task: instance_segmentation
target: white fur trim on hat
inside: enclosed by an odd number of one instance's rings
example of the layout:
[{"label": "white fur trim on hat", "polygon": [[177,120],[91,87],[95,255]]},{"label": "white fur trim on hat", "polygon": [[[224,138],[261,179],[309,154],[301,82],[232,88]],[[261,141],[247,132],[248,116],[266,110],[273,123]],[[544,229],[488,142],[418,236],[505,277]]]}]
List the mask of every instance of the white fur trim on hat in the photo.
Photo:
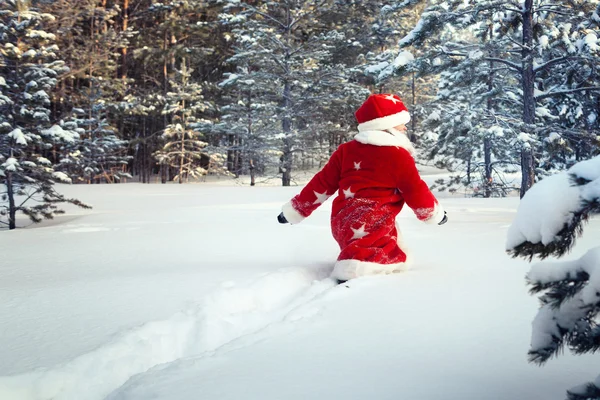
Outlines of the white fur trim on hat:
[{"label": "white fur trim on hat", "polygon": [[282,211],[287,221],[291,224],[297,224],[301,222],[306,218],[299,213],[295,209],[290,201],[282,206]]},{"label": "white fur trim on hat", "polygon": [[410,266],[406,263],[382,264],[357,260],[350,259],[348,260],[340,260],[336,262],[331,277],[340,280],[348,280],[363,276],[376,275],[383,275],[402,272],[407,270]]},{"label": "white fur trim on hat", "polygon": [[400,125],[406,125],[410,120],[410,113],[407,111],[401,111],[401,112],[383,117],[378,118],[358,124],[358,128],[359,132],[365,131],[382,130],[388,129]]},{"label": "white fur trim on hat", "polygon": [[409,138],[403,133],[394,134],[387,131],[374,130],[372,131],[362,131],[355,135],[354,139],[360,143],[378,146],[391,146],[404,148],[412,155],[414,154],[415,150],[413,145]]}]

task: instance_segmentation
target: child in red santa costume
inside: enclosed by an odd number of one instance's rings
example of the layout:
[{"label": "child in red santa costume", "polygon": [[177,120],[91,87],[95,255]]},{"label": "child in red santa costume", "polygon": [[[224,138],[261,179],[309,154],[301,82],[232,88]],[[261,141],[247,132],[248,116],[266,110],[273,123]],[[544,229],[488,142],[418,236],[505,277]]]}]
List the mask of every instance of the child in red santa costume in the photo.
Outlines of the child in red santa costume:
[{"label": "child in red santa costume", "polygon": [[355,114],[358,124],[358,133],[353,140],[339,146],[323,169],[314,176],[301,192],[282,207],[282,212],[278,218],[279,222],[297,224],[307,217],[337,191],[332,207],[331,226],[333,235],[341,250],[332,274],[333,278],[343,281],[366,275],[395,273],[406,269],[407,255],[402,246],[400,233],[396,225],[396,217],[406,203],[414,212],[419,220],[440,225],[448,221],[445,212],[418,173],[413,157],[414,149],[405,132],[411,115],[398,96],[391,94],[376,94],[370,96]]}]

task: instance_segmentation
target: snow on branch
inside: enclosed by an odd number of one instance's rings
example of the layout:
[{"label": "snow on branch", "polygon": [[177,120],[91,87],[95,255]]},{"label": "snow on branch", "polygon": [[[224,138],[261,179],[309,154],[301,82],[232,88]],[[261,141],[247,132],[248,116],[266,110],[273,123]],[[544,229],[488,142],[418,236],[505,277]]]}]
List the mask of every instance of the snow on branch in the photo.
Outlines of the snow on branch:
[{"label": "snow on branch", "polygon": [[506,247],[508,253],[515,257],[523,257],[531,259],[536,255],[542,259],[551,255],[561,256],[568,252],[574,244],[576,239],[583,232],[583,225],[591,215],[600,213],[600,155],[590,160],[578,163],[568,171],[551,176],[534,185],[522,200],[517,213],[515,220],[509,229]]},{"label": "snow on branch", "polygon": [[[578,260],[553,262],[543,261],[534,265],[526,276],[532,294],[540,293],[541,308],[533,321],[531,347],[528,353],[530,362],[542,364],[563,351],[566,346],[575,354],[592,353],[600,351],[600,327],[598,320],[600,309],[600,245],[590,250]],[[549,177],[535,184],[522,199],[515,218],[508,232],[506,251],[514,256],[530,258],[537,255],[542,259],[550,255],[561,256],[571,249],[577,236],[581,235],[584,223],[591,216],[600,214],[600,155],[589,160],[577,163],[567,171]],[[596,381],[576,387],[567,392],[570,400],[585,400],[600,399],[600,376]]]},{"label": "snow on branch", "polygon": [[501,63],[506,65],[520,72],[522,71],[522,67],[517,64],[513,62],[508,61],[503,59],[488,57],[484,58],[483,59],[483,60],[488,61],[492,61]]},{"label": "snow on branch", "polygon": [[537,101],[550,97],[558,96],[568,94],[585,91],[596,91],[596,92],[600,91],[600,87],[583,87],[581,88],[573,89],[548,93],[546,93],[535,96],[535,98]]},{"label": "snow on branch", "polygon": [[600,376],[596,378],[595,382],[591,382],[571,389],[567,392],[568,400],[583,400],[596,399],[600,398]]},{"label": "snow on branch", "polygon": [[534,72],[536,73],[544,70],[548,68],[553,65],[567,61],[573,59],[573,57],[569,55],[561,57],[558,57],[553,59],[545,63],[534,68]]},{"label": "snow on branch", "polygon": [[254,13],[259,15],[266,19],[271,21],[278,25],[285,30],[285,29],[289,28],[289,26],[283,23],[274,17],[268,14],[261,11],[255,7],[247,3],[240,3],[239,6],[243,7],[249,10]]},{"label": "snow on branch", "polygon": [[[487,61],[491,61],[500,63],[506,65],[515,70],[519,72],[522,72],[522,67],[515,63],[504,59],[491,57],[482,57],[478,60]],[[442,49],[442,54],[449,56],[462,57],[469,57],[469,54],[457,52],[449,51]]]},{"label": "snow on branch", "polygon": [[398,47],[403,48],[409,46],[416,43],[425,33],[437,25],[436,20],[431,14],[424,14],[415,27],[403,38],[398,42]]},{"label": "snow on branch", "polygon": [[564,346],[568,344],[571,350],[578,354],[597,351],[600,347],[600,328],[596,322],[596,317],[600,309],[600,247],[591,250],[578,260],[562,262],[542,262],[533,266],[527,276],[527,280],[532,286],[531,293],[545,292],[540,298],[542,305],[533,323],[533,330],[529,358],[531,362],[542,364],[554,356],[562,352]]},{"label": "snow on branch", "polygon": [[541,6],[537,8],[532,11],[532,14],[545,13],[551,13],[563,15],[570,15],[573,11],[572,9],[567,7],[563,5],[555,4],[547,4]]}]

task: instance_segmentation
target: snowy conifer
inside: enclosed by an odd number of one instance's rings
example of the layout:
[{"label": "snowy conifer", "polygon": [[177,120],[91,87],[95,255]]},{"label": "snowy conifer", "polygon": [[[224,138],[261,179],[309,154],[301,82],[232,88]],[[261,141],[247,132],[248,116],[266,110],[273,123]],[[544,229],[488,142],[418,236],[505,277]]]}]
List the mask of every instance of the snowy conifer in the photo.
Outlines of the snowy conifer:
[{"label": "snowy conifer", "polygon": [[[461,186],[467,187],[471,195],[487,197],[507,195],[512,188],[505,178],[504,172],[512,172],[519,163],[512,146],[519,142],[513,128],[501,117],[515,113],[514,94],[504,86],[511,76],[506,74],[506,67],[491,59],[510,43],[499,37],[497,30],[499,24],[493,20],[479,27],[464,32],[453,40],[446,41],[441,55],[435,51],[415,62],[419,75],[440,72],[437,96],[423,107],[429,114],[422,124],[425,132],[421,139],[421,145],[425,150],[423,157],[427,160],[433,160],[437,166],[453,171],[454,175],[448,180],[441,179],[436,183],[439,188],[454,191]],[[484,57],[488,58],[487,62],[480,61]]]},{"label": "snowy conifer", "polygon": [[61,76],[62,83],[55,93],[56,113],[58,117],[71,120],[68,124],[77,123],[80,130],[81,143],[70,143],[64,150],[70,157],[61,161],[61,170],[67,172],[77,182],[86,182],[90,183],[103,181],[111,183],[128,176],[125,169],[130,158],[127,154],[127,142],[118,136],[114,116],[109,115],[111,111],[115,111],[117,101],[123,94],[126,81],[118,76],[119,49],[127,45],[128,33],[117,31],[116,20],[120,13],[119,5],[106,2],[59,0],[44,6],[58,17],[49,27],[57,32],[57,41],[70,72]]},{"label": "snowy conifer", "polygon": [[[600,246],[590,250],[577,261],[541,262],[534,265],[526,277],[533,293],[540,293],[541,307],[534,321],[531,348],[529,352],[530,361],[541,364],[558,355],[565,346],[576,354],[593,353],[600,350],[600,328],[598,321],[600,310]],[[582,235],[585,222],[594,215],[600,214],[600,155],[592,159],[577,163],[567,171],[546,178],[532,187],[522,200],[515,219],[508,232],[507,251],[512,255],[531,259],[536,256],[543,258],[550,256],[561,257],[573,247],[577,236]],[[600,399],[600,377],[595,382],[571,389],[568,396],[570,400]]]},{"label": "snowy conifer", "polygon": [[0,63],[0,173],[1,192],[0,221],[11,229],[16,228],[16,212],[22,212],[34,222],[39,222],[44,218],[52,218],[63,211],[57,208],[57,203],[68,202],[84,207],[88,207],[77,200],[67,198],[56,192],[53,186],[55,182],[72,182],[65,173],[55,171],[51,161],[44,155],[56,142],[69,138],[63,137],[51,128],[50,92],[56,84],[58,74],[68,71],[63,62],[57,59],[57,47],[54,43],[55,35],[44,31],[44,22],[53,19],[52,15],[40,13],[30,6],[28,1],[14,0],[4,2],[5,6],[0,15],[0,51],[2,57]]},{"label": "snowy conifer", "polygon": [[[196,137],[210,129],[209,125],[200,120],[208,119],[215,109],[212,96],[203,96],[202,101],[190,99],[185,108],[194,107],[192,113],[195,120],[187,120],[187,127],[173,119],[178,115],[175,104],[182,106],[182,85],[189,85],[196,98],[207,90],[206,76],[219,69],[213,64],[222,62],[214,57],[213,41],[225,40],[212,29],[217,22],[207,22],[209,8],[214,7],[214,3],[200,0],[172,1],[140,3],[140,22],[145,34],[137,35],[131,39],[132,55],[136,65],[135,71],[131,69],[129,76],[137,80],[121,104],[123,112],[126,116],[126,129],[131,137],[131,146],[134,150],[134,168],[138,170],[142,181],[149,182],[159,155],[159,162],[161,179],[164,184],[176,175],[183,178],[179,172],[181,164],[176,168],[170,155],[165,158],[166,153],[172,154],[172,148],[165,152],[164,139],[170,142],[177,138],[181,139],[181,128]],[[207,167],[207,161],[205,157],[202,162],[197,162],[188,172],[194,170],[199,174],[203,173],[199,166]],[[187,83],[183,83],[182,67],[183,63],[187,69]],[[171,140],[161,134],[171,135]],[[204,112],[199,110],[202,103]],[[192,151],[197,153],[198,148]]]},{"label": "snowy conifer", "polygon": [[379,92],[389,91],[391,87],[397,86],[397,82],[392,82],[393,78],[407,71],[406,69],[414,60],[414,55],[410,52],[397,46],[398,40],[405,36],[416,21],[415,17],[418,13],[406,8],[409,2],[383,1],[369,2],[361,6],[370,8],[363,18],[368,24],[369,33],[361,41],[362,47],[368,51],[362,55],[366,63],[364,74],[371,78],[372,83]]},{"label": "snowy conifer", "polygon": [[512,93],[512,99],[507,98],[508,112],[496,113],[496,117],[511,128],[513,136],[517,138],[522,175],[521,196],[525,193],[535,180],[535,176],[550,169],[541,150],[545,138],[558,134],[578,141],[591,135],[578,129],[568,129],[558,123],[560,119],[550,107],[552,101],[574,94],[593,93],[600,89],[596,69],[588,67],[595,63],[597,51],[594,38],[598,23],[593,17],[597,6],[596,2],[580,0],[570,2],[526,0],[522,2],[513,0],[504,2],[486,1],[465,2],[436,0],[431,1],[415,28],[399,43],[401,47],[419,44],[444,29],[450,29],[454,37],[459,37],[469,30],[484,31],[487,24],[493,24],[493,34],[488,42],[472,41],[470,51],[464,51],[468,48],[455,40],[442,43],[430,52],[430,60],[439,60],[443,63],[456,62],[466,62],[475,49],[483,54],[479,59],[481,63],[493,62],[506,70],[506,79],[503,84],[507,94]]},{"label": "snowy conifer", "polygon": [[270,160],[268,156],[270,148],[276,147],[265,133],[269,131],[268,122],[260,117],[266,114],[274,113],[278,104],[263,97],[263,91],[256,81],[249,76],[248,65],[239,65],[236,72],[226,74],[225,79],[219,85],[224,90],[223,97],[226,104],[221,107],[221,114],[220,121],[214,125],[211,135],[221,135],[229,151],[229,170],[236,174],[249,173],[251,177],[251,186],[255,181],[255,172],[264,173]]},{"label": "snowy conifer", "polygon": [[127,141],[118,138],[115,128],[111,126],[108,121],[106,104],[102,100],[102,93],[96,85],[90,89],[86,88],[81,91],[88,95],[88,103],[84,109],[74,108],[72,118],[63,124],[63,129],[75,130],[79,136],[79,141],[66,143],[60,150],[66,155],[61,159],[59,169],[66,172],[77,181],[90,183],[102,181],[109,183],[114,183],[124,177],[131,177],[125,172],[128,161],[131,157],[127,155]]},{"label": "snowy conifer", "polygon": [[[235,41],[234,54],[228,61],[237,66],[248,67],[247,78],[253,80],[260,89],[260,96],[254,104],[265,104],[261,118],[264,125],[261,133],[271,141],[276,143],[281,156],[282,185],[290,185],[294,154],[303,150],[301,136],[310,134],[309,121],[314,122],[314,106],[334,101],[341,102],[355,101],[356,90],[345,90],[351,85],[344,66],[336,64],[333,57],[336,48],[347,43],[346,35],[324,23],[324,16],[331,12],[337,5],[330,2],[304,1],[246,3],[230,0],[221,17],[223,23],[231,26]],[[276,103],[276,109],[270,106]]]},{"label": "snowy conifer", "polygon": [[162,136],[165,141],[163,148],[156,152],[155,156],[160,163],[176,168],[178,172],[175,178],[180,183],[187,181],[190,177],[197,178],[207,173],[206,169],[202,167],[201,160],[207,143],[201,140],[201,133],[191,128],[192,123],[196,122],[198,114],[204,111],[209,106],[202,97],[202,89],[200,85],[190,80],[192,70],[187,67],[185,57],[181,64],[181,69],[176,72],[176,76],[171,82],[171,91],[167,93],[166,99],[167,103],[163,112],[171,117],[171,122],[165,129]]}]

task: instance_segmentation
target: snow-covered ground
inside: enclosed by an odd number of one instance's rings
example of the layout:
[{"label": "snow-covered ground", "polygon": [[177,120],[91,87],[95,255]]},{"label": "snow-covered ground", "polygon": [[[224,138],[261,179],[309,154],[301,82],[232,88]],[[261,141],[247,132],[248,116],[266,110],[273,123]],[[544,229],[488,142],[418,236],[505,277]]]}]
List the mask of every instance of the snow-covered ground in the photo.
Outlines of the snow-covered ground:
[{"label": "snow-covered ground", "polygon": [[[337,287],[328,277],[338,249],[329,231],[329,201],[310,218],[297,226],[279,225],[275,219],[282,204],[301,188],[231,186],[226,180],[202,184],[61,186],[58,190],[94,205],[91,211],[69,208],[68,214],[49,222],[0,235],[0,400],[43,399],[172,399],[409,399],[422,400],[445,399],[563,399],[566,389],[597,377],[597,362],[591,357],[565,355],[541,368],[526,363],[532,323],[538,307],[536,298],[528,295],[524,278],[531,265],[504,255],[506,232],[515,215],[519,199],[473,199],[454,197],[442,199],[450,220],[444,227],[422,224],[406,208],[398,218],[415,263],[410,271],[395,276],[362,278]],[[595,244],[600,233],[600,223],[593,220],[568,260],[579,257]]]}]

